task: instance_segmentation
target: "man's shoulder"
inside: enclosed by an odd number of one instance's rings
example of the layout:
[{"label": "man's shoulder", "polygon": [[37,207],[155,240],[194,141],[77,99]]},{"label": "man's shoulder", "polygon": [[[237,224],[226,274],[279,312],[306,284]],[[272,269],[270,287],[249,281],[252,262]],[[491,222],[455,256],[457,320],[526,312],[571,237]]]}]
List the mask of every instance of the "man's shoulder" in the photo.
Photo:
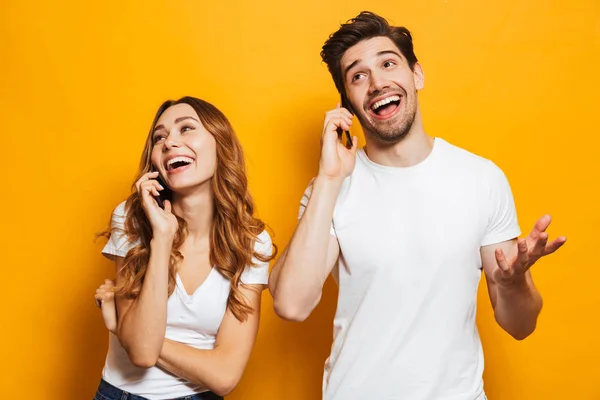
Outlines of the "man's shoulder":
[{"label": "man's shoulder", "polygon": [[488,159],[480,155],[466,149],[453,144],[445,140],[440,138],[436,138],[436,140],[439,140],[443,151],[441,153],[446,157],[447,157],[453,160],[451,161],[464,163],[471,166],[476,166],[485,167],[489,166],[492,162]]}]

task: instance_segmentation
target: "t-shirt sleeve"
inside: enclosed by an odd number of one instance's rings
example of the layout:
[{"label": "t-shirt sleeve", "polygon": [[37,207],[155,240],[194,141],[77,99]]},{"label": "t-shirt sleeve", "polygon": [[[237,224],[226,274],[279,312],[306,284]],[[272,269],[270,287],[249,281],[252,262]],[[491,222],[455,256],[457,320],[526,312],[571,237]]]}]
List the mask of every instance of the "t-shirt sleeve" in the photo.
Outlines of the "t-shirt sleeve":
[{"label": "t-shirt sleeve", "polygon": [[517,218],[513,195],[508,181],[502,170],[490,161],[490,167],[488,171],[489,197],[488,222],[486,232],[481,245],[485,246],[502,242],[519,237],[521,233]]},{"label": "t-shirt sleeve", "polygon": [[[260,261],[253,256],[253,265],[247,266],[241,276],[240,280],[242,284],[268,284],[269,268],[269,262]],[[254,251],[259,254],[266,256],[271,256],[273,251],[273,247],[271,238],[267,231],[263,231],[257,238],[254,245]]]},{"label": "t-shirt sleeve", "polygon": [[125,257],[130,249],[136,246],[138,244],[130,242],[124,231],[124,226],[126,214],[125,209],[125,201],[117,206],[113,212],[111,220],[111,229],[110,238],[102,250],[102,254],[109,259],[114,260],[116,256],[121,257]]},{"label": "t-shirt sleeve", "polygon": [[[300,204],[298,216],[298,221],[301,219],[304,213],[309,201],[312,191],[314,182],[314,178],[313,178],[306,189],[302,197]],[[331,235],[337,238],[333,221],[331,221],[330,234]]]}]

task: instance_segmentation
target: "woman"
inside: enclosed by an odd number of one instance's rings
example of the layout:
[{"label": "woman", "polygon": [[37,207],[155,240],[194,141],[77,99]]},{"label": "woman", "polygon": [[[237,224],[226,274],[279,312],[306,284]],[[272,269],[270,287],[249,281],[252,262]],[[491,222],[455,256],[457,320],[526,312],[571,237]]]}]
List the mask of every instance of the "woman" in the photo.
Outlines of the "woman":
[{"label": "woman", "polygon": [[[186,97],[176,101],[167,101],[159,108],[146,141],[134,193],[113,212],[108,242],[102,253],[116,262],[117,274],[114,300],[118,321],[110,338],[109,350],[96,399],[220,399],[232,391],[239,381],[252,349],[258,329],[261,293],[267,283],[269,263],[275,252],[263,222],[253,216],[254,206],[248,190],[242,149],[227,118],[212,105],[196,98]],[[103,313],[109,329],[116,319],[109,281],[99,289],[96,298],[102,302]]]}]

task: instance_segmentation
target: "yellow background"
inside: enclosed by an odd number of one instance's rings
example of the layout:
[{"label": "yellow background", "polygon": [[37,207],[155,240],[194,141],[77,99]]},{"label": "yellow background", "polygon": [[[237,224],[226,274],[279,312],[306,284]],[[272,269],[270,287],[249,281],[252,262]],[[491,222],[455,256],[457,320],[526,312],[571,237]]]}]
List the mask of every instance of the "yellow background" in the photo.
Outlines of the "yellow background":
[{"label": "yellow background", "polygon": [[[0,114],[2,157],[0,256],[2,260],[0,398],[91,399],[101,374],[108,338],[92,296],[103,278],[114,275],[113,266],[99,255],[103,242],[93,242],[94,233],[104,228],[113,207],[127,196],[154,112],[163,100],[188,94],[210,100],[230,118],[246,151],[252,190],[262,218],[276,231],[275,241],[283,248],[294,231],[298,200],[317,167],[323,113],[336,105],[337,93],[319,54],[321,45],[338,24],[366,8],[376,12],[413,31],[417,54],[426,72],[426,88],[419,94],[427,132],[495,161],[506,172],[514,191],[520,222],[525,233],[542,213],[553,214],[552,236],[563,234],[570,238],[564,250],[534,266],[533,275],[546,303],[536,333],[524,342],[516,342],[496,326],[485,290],[480,290],[478,319],[486,356],[485,385],[490,400],[600,399],[600,311],[598,246],[600,86],[600,4],[597,0],[516,0],[322,1],[308,0],[293,4],[283,1],[86,1],[40,2],[5,0],[0,3]],[[262,322],[257,343],[243,380],[230,399],[319,399],[323,363],[330,347],[336,286],[328,281],[323,301],[305,324],[284,323],[273,314],[271,297],[265,292]]]}]

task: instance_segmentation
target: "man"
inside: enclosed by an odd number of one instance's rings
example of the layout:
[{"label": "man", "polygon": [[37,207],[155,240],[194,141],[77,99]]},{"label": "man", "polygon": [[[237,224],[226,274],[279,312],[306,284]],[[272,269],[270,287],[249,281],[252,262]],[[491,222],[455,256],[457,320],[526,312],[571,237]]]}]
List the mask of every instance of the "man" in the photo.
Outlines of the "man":
[{"label": "man", "polygon": [[[494,163],[424,133],[417,94],[424,86],[424,73],[414,54],[411,33],[403,27],[394,27],[373,13],[363,12],[328,38],[321,54],[348,109],[336,108],[325,116],[319,172],[302,198],[299,223],[291,242],[271,272],[270,286],[277,315],[290,320],[303,321],[318,304],[324,282],[332,270],[339,285],[338,305],[334,321],[334,343],[325,367],[322,398],[329,400],[377,399],[386,400],[485,400],[482,378],[483,354],[475,320],[477,290],[482,268],[487,278],[489,295],[498,324],[518,341],[533,333],[543,302],[533,283],[529,268],[541,257],[556,251],[567,239],[562,237],[548,243],[549,215],[540,218],[527,238],[521,239],[511,190],[503,173]],[[348,149],[338,137],[337,129],[349,130],[354,112],[365,132],[366,148],[358,150],[355,136]]]}]

